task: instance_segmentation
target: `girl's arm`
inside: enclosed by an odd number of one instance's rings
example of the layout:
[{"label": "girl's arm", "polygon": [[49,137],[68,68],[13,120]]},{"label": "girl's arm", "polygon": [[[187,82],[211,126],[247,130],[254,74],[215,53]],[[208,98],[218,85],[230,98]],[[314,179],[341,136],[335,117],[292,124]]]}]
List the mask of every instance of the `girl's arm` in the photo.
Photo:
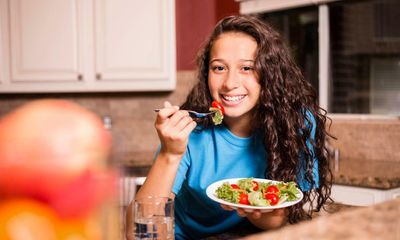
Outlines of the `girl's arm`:
[{"label": "girl's arm", "polygon": [[135,199],[148,196],[165,196],[173,198],[174,196],[171,191],[175,177],[179,164],[181,157],[177,156],[173,156],[166,154],[160,153],[157,157],[146,178],[146,180],[139,190],[136,194]]},{"label": "girl's arm", "polygon": [[161,148],[159,153],[156,158],[154,163],[149,172],[143,185],[137,193],[135,198],[139,198],[149,196],[168,196],[173,197],[172,192],[172,188],[175,177],[180,161],[186,150],[190,133],[191,133],[196,126],[196,124],[186,111],[181,111],[177,106],[173,106],[168,102],[164,103],[164,108],[159,111],[155,124],[156,129],[161,142]]}]

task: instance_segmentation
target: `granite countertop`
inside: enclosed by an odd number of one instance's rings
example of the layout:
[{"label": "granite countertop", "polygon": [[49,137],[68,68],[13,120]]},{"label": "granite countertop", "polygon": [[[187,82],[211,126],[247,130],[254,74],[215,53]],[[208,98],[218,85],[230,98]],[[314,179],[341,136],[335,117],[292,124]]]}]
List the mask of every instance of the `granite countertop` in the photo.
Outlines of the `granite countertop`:
[{"label": "granite countertop", "polygon": [[[242,225],[237,227],[231,231],[216,235],[211,236],[203,239],[201,240],[226,240],[237,239],[254,234],[262,232],[264,232],[250,224],[249,225],[243,226]],[[326,204],[322,210],[321,208],[321,211],[313,213],[312,218],[314,220],[320,217],[352,209],[362,208],[363,207],[346,205],[332,202],[333,203]],[[289,224],[288,224],[284,227],[289,226],[293,226]]]},{"label": "granite countertop", "polygon": [[396,240],[400,239],[400,199],[395,199],[379,204],[367,207],[350,209],[329,215],[320,216],[315,219],[294,225],[284,227],[278,230],[256,234],[243,238],[243,240],[283,239],[284,240],[288,239],[311,240],[322,239],[326,240],[343,239],[361,239],[366,240],[371,239],[377,239]]},{"label": "granite countertop", "polygon": [[[387,177],[389,178],[381,177],[376,177],[348,176],[343,174],[339,174],[334,176],[334,184],[346,185],[350,186],[381,189],[383,190],[387,189],[400,188],[400,177]],[[129,176],[136,176],[138,177],[142,176],[146,176],[151,166],[139,166],[137,167],[124,167],[124,173]]]},{"label": "granite countertop", "polygon": [[399,188],[400,186],[400,177],[387,178],[383,177],[363,177],[347,176],[340,174],[342,175],[336,176],[335,175],[334,183],[337,184],[353,186],[362,187],[381,189],[388,189]]}]

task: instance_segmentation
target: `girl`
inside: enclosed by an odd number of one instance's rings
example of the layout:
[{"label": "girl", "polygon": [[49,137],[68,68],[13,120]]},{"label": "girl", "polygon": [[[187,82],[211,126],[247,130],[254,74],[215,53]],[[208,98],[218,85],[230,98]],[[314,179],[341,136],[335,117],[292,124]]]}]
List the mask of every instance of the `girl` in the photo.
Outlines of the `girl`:
[{"label": "girl", "polygon": [[[317,104],[316,94],[309,82],[305,80],[276,31],[262,21],[250,16],[232,16],[219,21],[198,57],[198,82],[180,108],[167,102],[157,115],[155,126],[161,142],[161,147],[144,184],[137,193],[136,198],[152,195],[170,196],[175,198],[175,239],[199,239],[210,235],[227,231],[248,221],[258,228],[265,229],[277,228],[288,222],[293,223],[310,216],[314,202],[318,211],[329,197],[331,184],[331,174],[324,149],[326,113]],[[244,177],[263,178],[284,181],[296,181],[306,196],[300,204],[266,213],[257,212],[247,213],[238,208],[237,213],[226,206],[221,206],[208,198],[205,189],[212,183],[222,179]],[[195,122],[184,109],[207,112],[213,100],[220,102],[225,111],[222,125],[214,125],[210,118]],[[303,206],[306,202],[310,203],[310,210],[304,211]]]}]

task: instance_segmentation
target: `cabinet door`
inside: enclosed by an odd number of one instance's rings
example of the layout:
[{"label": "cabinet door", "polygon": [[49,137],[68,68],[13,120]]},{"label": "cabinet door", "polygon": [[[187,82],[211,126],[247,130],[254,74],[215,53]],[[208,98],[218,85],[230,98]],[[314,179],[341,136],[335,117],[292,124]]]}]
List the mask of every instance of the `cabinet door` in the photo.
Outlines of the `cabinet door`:
[{"label": "cabinet door", "polygon": [[7,9],[5,2],[0,0],[0,87],[5,84],[8,66],[6,66],[6,62],[7,62],[5,59],[7,55],[5,52],[7,39],[5,34],[7,26],[6,21],[7,17],[7,13],[6,9]]},{"label": "cabinet door", "polygon": [[123,91],[130,90],[172,90],[175,86],[175,43],[174,0],[99,0],[95,2],[95,23],[96,27],[95,44],[95,58],[96,86],[101,88],[112,89]]},{"label": "cabinet door", "polygon": [[82,44],[80,30],[81,7],[80,4],[81,0],[13,0],[9,2],[9,32],[11,57],[10,62],[11,71],[10,76],[11,83],[19,83],[34,82],[37,87],[37,82],[75,82],[81,80],[83,57]]},{"label": "cabinet door", "polygon": [[14,93],[57,92],[99,92],[165,90],[173,90],[175,86],[175,7],[174,0],[22,0],[0,0],[0,92]]}]

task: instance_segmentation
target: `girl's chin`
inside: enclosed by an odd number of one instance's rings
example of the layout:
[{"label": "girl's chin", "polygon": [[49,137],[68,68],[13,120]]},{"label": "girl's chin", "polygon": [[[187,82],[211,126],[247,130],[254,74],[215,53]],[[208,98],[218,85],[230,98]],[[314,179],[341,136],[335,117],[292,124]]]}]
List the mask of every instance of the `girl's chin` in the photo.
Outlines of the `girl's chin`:
[{"label": "girl's chin", "polygon": [[224,118],[229,119],[237,119],[242,117],[246,114],[242,112],[236,112],[234,113],[226,113],[224,114]]},{"label": "girl's chin", "polygon": [[240,108],[229,109],[228,106],[225,110],[224,118],[229,119],[237,119],[242,118],[250,115],[252,111],[250,109],[250,111],[246,109],[238,109]]}]

